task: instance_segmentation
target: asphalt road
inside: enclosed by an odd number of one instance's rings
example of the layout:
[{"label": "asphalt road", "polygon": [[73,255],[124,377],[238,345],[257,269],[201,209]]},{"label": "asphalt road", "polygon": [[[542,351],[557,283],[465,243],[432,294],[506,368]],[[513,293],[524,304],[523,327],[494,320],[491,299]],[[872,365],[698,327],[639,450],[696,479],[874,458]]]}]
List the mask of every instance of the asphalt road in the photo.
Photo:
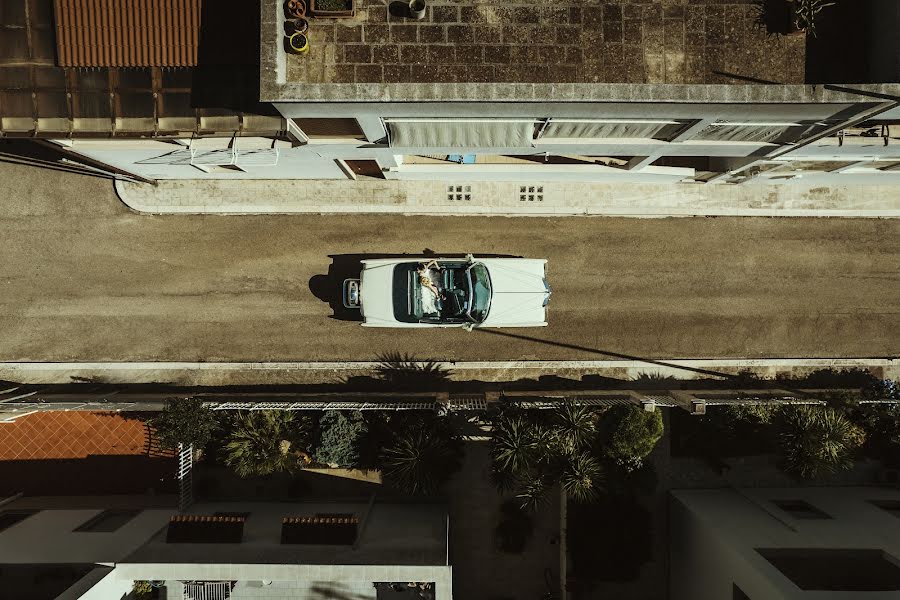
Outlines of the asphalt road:
[{"label": "asphalt road", "polygon": [[[458,360],[523,359],[834,357],[897,357],[900,353],[900,220],[776,219],[724,218],[645,220],[601,218],[447,218],[379,216],[144,216],[131,213],[118,201],[108,180],[0,163],[0,361],[200,360],[217,361],[371,360],[395,351],[423,359]],[[363,254],[423,253],[426,249],[441,254],[474,252],[549,258],[549,278],[554,290],[547,328],[489,331],[369,329],[335,318],[332,308],[347,265]]]}]

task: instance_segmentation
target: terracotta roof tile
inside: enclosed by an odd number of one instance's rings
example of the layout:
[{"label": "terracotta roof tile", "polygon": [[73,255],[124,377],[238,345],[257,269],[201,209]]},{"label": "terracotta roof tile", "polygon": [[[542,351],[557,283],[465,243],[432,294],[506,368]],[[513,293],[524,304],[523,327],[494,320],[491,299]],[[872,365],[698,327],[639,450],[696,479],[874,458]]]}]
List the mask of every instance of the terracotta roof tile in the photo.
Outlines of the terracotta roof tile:
[{"label": "terracotta roof tile", "polygon": [[201,0],[55,0],[58,65],[69,67],[98,67],[195,66],[197,62]]}]

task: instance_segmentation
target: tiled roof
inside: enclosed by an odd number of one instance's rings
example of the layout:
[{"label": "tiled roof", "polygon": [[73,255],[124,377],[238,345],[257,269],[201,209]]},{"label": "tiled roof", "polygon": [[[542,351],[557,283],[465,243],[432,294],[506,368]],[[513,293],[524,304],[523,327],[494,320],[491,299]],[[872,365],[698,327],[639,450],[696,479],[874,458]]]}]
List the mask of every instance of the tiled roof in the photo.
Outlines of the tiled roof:
[{"label": "tiled roof", "polygon": [[58,62],[60,66],[98,67],[109,66],[195,66],[197,62],[201,0],[55,0],[56,32]]},{"label": "tiled roof", "polygon": [[136,419],[127,419],[118,414],[86,411],[47,411],[20,417],[13,422],[0,425],[0,460],[24,460],[77,459],[101,455],[146,455],[150,442],[147,436],[148,430],[146,424]]}]

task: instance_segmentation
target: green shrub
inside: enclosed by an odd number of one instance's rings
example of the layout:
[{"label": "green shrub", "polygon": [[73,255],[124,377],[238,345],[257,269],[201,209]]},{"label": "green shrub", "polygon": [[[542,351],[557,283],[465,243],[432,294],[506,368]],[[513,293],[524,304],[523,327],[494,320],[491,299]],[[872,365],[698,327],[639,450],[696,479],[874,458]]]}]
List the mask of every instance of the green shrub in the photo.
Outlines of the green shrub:
[{"label": "green shrub", "polygon": [[347,468],[357,468],[361,466],[361,451],[368,433],[368,426],[362,414],[358,411],[326,411],[319,421],[320,433],[319,443],[316,453],[316,460],[322,463]]},{"label": "green shrub", "polygon": [[463,450],[461,437],[453,430],[446,418],[434,418],[421,422],[417,422],[416,426],[400,433],[383,452],[382,461],[384,477],[406,493],[413,494],[435,494],[446,481],[460,468]]},{"label": "green shrub", "polygon": [[240,477],[265,476],[280,472],[291,472],[301,466],[303,453],[308,444],[313,425],[307,416],[296,416],[295,412],[272,410],[270,411],[253,411],[241,414],[235,419],[234,428],[230,433],[224,449],[226,464],[234,469]]},{"label": "green shrub", "polygon": [[131,596],[134,600],[147,600],[152,597],[153,589],[149,581],[143,580],[135,580],[132,587]]},{"label": "green shrub", "polygon": [[661,410],[647,411],[635,405],[616,405],[602,416],[600,423],[599,451],[612,462],[628,471],[640,470],[644,460],[650,453],[663,435],[663,422]]},{"label": "green shrub", "polygon": [[187,445],[193,444],[194,448],[202,448],[206,445],[217,425],[217,415],[212,411],[203,407],[203,401],[196,398],[172,398],[167,400],[165,407],[160,413],[148,422],[155,429],[161,446],[168,449],[176,450],[179,443]]},{"label": "green shrub", "polygon": [[865,432],[851,421],[842,413],[828,407],[810,406],[784,408],[781,438],[783,458],[785,470],[804,479],[811,479],[821,475],[851,468],[853,464],[853,456],[865,441]]}]

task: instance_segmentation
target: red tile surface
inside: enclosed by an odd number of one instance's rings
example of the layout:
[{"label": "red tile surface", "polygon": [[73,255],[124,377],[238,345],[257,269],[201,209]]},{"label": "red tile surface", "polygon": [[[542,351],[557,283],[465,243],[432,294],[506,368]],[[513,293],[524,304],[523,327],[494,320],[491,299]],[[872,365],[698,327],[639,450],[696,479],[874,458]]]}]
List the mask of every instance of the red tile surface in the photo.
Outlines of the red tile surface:
[{"label": "red tile surface", "polygon": [[10,423],[0,424],[0,460],[33,460],[85,458],[89,456],[138,455],[157,454],[156,450],[151,452],[148,428],[144,422],[136,419],[125,419],[120,414],[82,411],[61,412],[57,411],[47,411],[21,417]]},{"label": "red tile surface", "polygon": [[197,62],[201,0],[54,0],[58,61],[60,66],[82,67],[175,66],[195,66]]}]

